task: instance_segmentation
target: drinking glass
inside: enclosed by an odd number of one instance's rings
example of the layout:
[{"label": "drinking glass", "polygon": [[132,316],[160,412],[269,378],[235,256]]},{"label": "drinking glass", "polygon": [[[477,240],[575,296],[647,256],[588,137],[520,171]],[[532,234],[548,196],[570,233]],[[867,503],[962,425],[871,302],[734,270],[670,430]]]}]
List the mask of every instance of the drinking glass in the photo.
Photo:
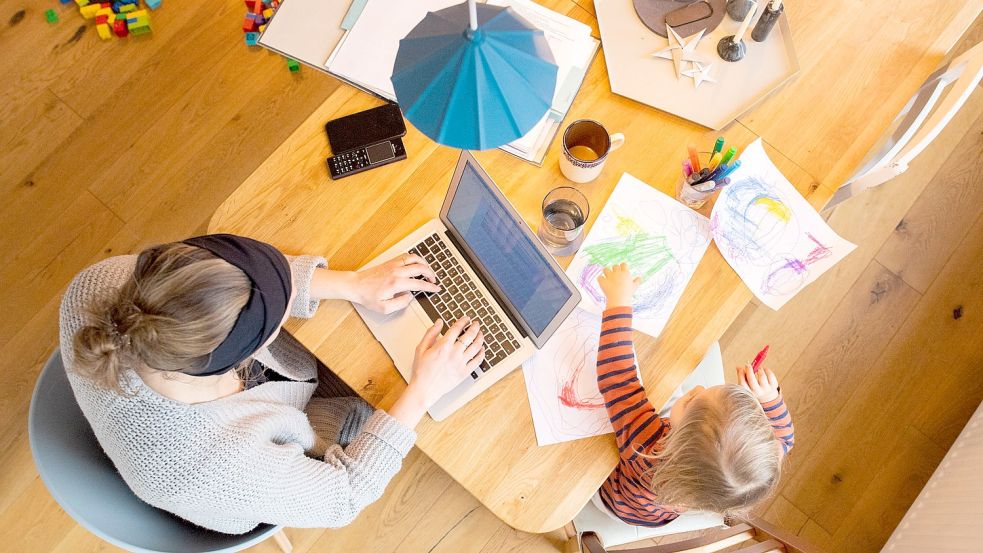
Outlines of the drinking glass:
[{"label": "drinking glass", "polygon": [[542,203],[542,220],[538,231],[538,235],[550,251],[557,256],[569,256],[578,249],[584,238],[583,233],[585,223],[589,216],[589,202],[583,194],[574,188],[565,186],[554,189],[547,194]]}]

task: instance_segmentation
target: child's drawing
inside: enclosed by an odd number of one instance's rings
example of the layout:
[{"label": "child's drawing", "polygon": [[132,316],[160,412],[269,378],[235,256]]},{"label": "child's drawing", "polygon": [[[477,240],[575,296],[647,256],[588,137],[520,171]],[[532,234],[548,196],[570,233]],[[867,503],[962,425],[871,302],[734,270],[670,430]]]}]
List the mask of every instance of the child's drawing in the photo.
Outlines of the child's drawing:
[{"label": "child's drawing", "polygon": [[567,271],[585,297],[582,307],[597,315],[603,311],[606,299],[597,284],[597,278],[606,266],[623,262],[629,263],[631,272],[644,280],[634,296],[635,328],[656,337],[662,331],[710,241],[709,223],[706,218],[626,173],[621,179]]},{"label": "child's drawing", "polygon": [[725,258],[759,299],[774,309],[778,309],[798,292],[854,249],[854,245],[840,238],[823,220],[770,161],[764,151],[759,140],[749,146],[741,156],[742,166],[731,175],[732,183],[721,191],[712,211],[711,226],[715,242]]},{"label": "child's drawing", "polygon": [[613,431],[597,384],[596,365],[600,326],[600,317],[577,308],[562,324],[543,349],[523,364],[523,372],[538,442],[540,446],[609,433]]}]

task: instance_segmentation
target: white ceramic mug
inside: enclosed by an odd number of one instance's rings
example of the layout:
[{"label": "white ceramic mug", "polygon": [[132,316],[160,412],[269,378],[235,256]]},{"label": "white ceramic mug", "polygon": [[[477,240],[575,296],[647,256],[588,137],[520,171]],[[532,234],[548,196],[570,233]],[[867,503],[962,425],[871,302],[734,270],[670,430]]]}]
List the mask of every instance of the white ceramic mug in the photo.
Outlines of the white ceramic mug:
[{"label": "white ceramic mug", "polygon": [[609,153],[618,149],[625,143],[625,137],[622,133],[609,134],[602,124],[592,120],[578,120],[569,125],[564,133],[562,143],[563,151],[559,161],[561,171],[564,176],[573,182],[582,183],[590,182],[599,176]]}]

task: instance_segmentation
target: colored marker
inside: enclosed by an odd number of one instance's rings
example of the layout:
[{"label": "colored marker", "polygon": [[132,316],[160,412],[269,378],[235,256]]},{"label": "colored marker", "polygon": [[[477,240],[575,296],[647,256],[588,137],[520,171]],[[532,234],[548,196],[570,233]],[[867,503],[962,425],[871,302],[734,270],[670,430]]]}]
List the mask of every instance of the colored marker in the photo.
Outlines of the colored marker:
[{"label": "colored marker", "polygon": [[740,160],[736,160],[727,170],[720,175],[722,177],[726,177],[730,175],[732,173],[741,165],[741,161]]},{"label": "colored marker", "polygon": [[723,174],[728,169],[728,165],[721,163],[714,170],[710,176],[711,178],[715,180]]},{"label": "colored marker", "polygon": [[701,168],[699,162],[697,151],[692,145],[688,149],[689,157],[693,171],[700,171]]},{"label": "colored marker", "polygon": [[708,167],[712,170],[716,169],[720,162],[721,158],[721,154],[722,153],[718,152],[713,153],[709,162]]},{"label": "colored marker", "polygon": [[758,372],[761,365],[765,359],[768,353],[770,346],[766,345],[755,357],[751,364],[754,373]]},{"label": "colored marker", "polygon": [[691,162],[687,159],[682,162],[682,164],[684,176],[688,177],[693,173],[693,169],[691,165]]},{"label": "colored marker", "polygon": [[717,138],[713,149],[711,154],[711,158],[715,153],[716,154],[721,152],[724,144],[724,137],[721,136]]},{"label": "colored marker", "polygon": [[726,164],[736,155],[737,151],[737,147],[731,147],[724,155],[721,161],[721,164]]}]

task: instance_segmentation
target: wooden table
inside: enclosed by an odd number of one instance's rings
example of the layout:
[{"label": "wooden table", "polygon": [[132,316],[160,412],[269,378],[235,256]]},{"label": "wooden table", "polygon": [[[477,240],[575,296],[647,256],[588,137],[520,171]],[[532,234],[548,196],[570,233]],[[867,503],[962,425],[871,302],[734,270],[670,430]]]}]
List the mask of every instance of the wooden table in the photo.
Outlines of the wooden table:
[{"label": "wooden table", "polygon": [[[908,99],[982,10],[983,1],[931,0],[910,4],[893,0],[809,2],[794,0],[786,3],[802,68],[799,77],[722,131],[729,142],[742,147],[761,136],[773,161],[814,206],[822,206],[852,171]],[[330,152],[322,126],[327,120],[378,105],[380,101],[345,85],[316,110],[222,205],[211,220],[209,231],[243,234],[271,242],[286,252],[323,254],[335,269],[356,269],[438,213],[459,152],[434,144],[412,128],[404,139],[409,159],[337,182],[328,180],[324,160]],[[611,435],[538,448],[522,377],[517,370],[440,425],[427,418],[418,426],[418,447],[506,523],[520,530],[539,533],[556,529],[571,520],[615,466],[618,457]],[[687,144],[712,144],[717,133],[610,93],[603,55],[598,55],[566,121],[588,116],[627,136],[625,148],[613,154],[599,180],[579,187],[593,205],[591,223],[625,170],[671,195]],[[667,327],[658,340],[638,335],[637,351],[650,399],[661,405],[750,300],[752,295],[714,247],[710,246]],[[405,384],[382,348],[347,302],[324,302],[313,319],[288,325],[296,337],[372,404],[386,409],[402,391]],[[568,183],[557,170],[558,146],[554,142],[541,169],[496,150],[476,153],[477,158],[531,225],[538,226],[540,201],[551,188]],[[543,0],[542,4],[591,25],[598,36],[591,0]],[[307,71],[304,78],[326,78]]]}]

